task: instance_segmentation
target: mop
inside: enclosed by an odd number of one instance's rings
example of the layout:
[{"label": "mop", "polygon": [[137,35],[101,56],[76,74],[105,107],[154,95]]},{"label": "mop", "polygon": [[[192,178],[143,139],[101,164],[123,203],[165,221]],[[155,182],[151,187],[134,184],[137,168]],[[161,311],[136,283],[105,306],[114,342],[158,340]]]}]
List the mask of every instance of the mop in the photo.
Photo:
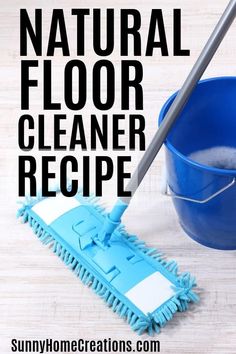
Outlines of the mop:
[{"label": "mop", "polygon": [[23,222],[28,222],[39,239],[46,245],[50,245],[53,251],[81,280],[84,284],[91,287],[107,304],[115,312],[127,321],[135,332],[141,334],[146,331],[150,334],[157,332],[170,320],[177,311],[183,311],[187,310],[189,303],[198,301],[198,297],[193,289],[196,285],[195,279],[188,273],[179,274],[177,265],[175,261],[167,261],[158,250],[148,247],[135,236],[128,234],[121,222],[121,218],[133,196],[166,138],[171,128],[209,63],[234,19],[236,12],[236,0],[232,0],[229,4],[214,30],[203,50],[169,110],[165,118],[140,162],[129,183],[126,190],[132,192],[130,197],[120,198],[109,214],[98,204],[95,196],[84,197],[82,189],[75,197],[67,198],[58,191],[56,197],[46,198],[27,198],[18,212],[18,216],[22,217]]}]

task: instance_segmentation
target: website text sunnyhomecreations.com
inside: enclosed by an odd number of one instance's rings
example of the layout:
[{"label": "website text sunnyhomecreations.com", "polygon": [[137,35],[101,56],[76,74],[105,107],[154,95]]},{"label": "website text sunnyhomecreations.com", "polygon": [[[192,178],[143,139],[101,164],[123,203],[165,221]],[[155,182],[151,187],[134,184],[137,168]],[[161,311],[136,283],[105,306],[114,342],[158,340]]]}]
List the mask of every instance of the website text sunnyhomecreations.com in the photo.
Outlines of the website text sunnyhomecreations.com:
[{"label": "website text sunnyhomecreations.com", "polygon": [[136,352],[139,353],[143,352],[155,353],[160,352],[160,341],[156,340],[139,340],[134,342],[130,340],[113,340],[110,338],[106,338],[99,340],[87,340],[83,339],[71,340],[55,340],[51,339],[35,340],[22,340],[13,338],[11,341],[11,351],[17,353],[37,353],[41,354],[52,353],[107,353],[113,352],[122,353]]}]

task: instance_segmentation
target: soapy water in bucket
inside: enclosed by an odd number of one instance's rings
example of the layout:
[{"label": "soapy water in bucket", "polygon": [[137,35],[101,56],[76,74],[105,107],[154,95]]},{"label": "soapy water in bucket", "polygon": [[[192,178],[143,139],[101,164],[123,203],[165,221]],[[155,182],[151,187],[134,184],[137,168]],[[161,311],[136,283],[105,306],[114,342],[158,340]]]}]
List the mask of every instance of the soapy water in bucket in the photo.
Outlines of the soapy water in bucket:
[{"label": "soapy water in bucket", "polygon": [[234,148],[223,146],[217,147],[219,146],[215,147],[214,147],[207,149],[194,152],[189,155],[188,158],[194,161],[204,165],[221,169],[225,169],[236,170],[236,148]]}]

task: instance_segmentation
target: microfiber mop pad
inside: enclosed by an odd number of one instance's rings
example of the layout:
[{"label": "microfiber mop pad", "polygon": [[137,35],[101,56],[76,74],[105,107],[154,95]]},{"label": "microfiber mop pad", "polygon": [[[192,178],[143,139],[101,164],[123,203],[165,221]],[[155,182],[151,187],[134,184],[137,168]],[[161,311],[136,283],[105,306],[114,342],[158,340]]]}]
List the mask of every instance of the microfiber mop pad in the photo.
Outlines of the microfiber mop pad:
[{"label": "microfiber mop pad", "polygon": [[75,197],[64,197],[59,191],[55,198],[28,198],[18,212],[18,216],[21,216],[24,222],[28,222],[37,236],[43,244],[50,245],[54,253],[61,258],[68,267],[81,279],[83,283],[91,287],[107,304],[115,312],[125,319],[135,331],[140,334],[147,330],[149,334],[157,332],[172,318],[175,312],[186,310],[191,301],[195,302],[198,298],[192,289],[196,286],[195,279],[188,273],[179,274],[177,265],[175,261],[166,261],[156,249],[148,247],[135,236],[127,233],[121,224],[113,233],[107,245],[101,244],[97,236],[98,232],[106,220],[107,215],[104,209],[100,207],[95,197],[83,197],[81,192]]}]

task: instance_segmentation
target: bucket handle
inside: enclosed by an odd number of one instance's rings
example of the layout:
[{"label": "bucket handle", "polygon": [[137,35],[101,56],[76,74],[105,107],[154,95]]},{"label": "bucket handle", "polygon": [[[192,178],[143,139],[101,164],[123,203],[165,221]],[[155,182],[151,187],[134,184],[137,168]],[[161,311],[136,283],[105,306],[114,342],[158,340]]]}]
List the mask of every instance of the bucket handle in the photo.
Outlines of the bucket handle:
[{"label": "bucket handle", "polygon": [[170,187],[166,181],[166,188],[163,192],[164,195],[170,197],[187,201],[200,204],[204,204],[208,202],[217,196],[221,194],[225,191],[232,187],[232,186],[236,184],[236,178],[233,178],[231,182],[222,188],[205,199],[202,200],[196,199],[191,198],[176,194],[174,192]]}]

